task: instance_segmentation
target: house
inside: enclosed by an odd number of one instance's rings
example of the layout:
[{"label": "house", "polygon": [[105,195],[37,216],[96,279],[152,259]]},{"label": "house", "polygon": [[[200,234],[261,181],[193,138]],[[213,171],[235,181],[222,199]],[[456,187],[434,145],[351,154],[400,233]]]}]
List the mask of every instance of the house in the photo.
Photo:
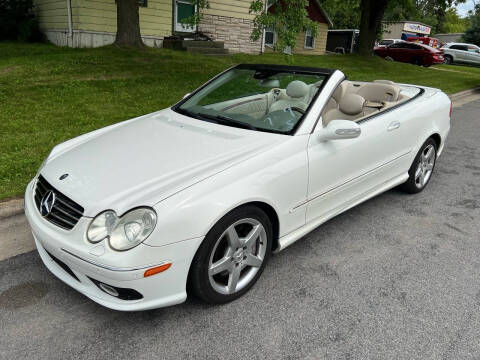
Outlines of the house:
[{"label": "house", "polygon": [[[250,38],[253,27],[254,15],[249,13],[250,0],[210,0],[210,9],[201,9],[203,17],[197,29],[187,27],[182,24],[182,20],[194,14],[196,10],[189,0],[139,0],[140,7],[139,11],[141,36],[146,45],[156,47],[162,47],[164,38],[176,34],[187,35],[198,30],[215,40],[223,42],[226,49],[232,52],[239,52],[257,54],[272,47],[276,39],[276,35],[266,29],[263,40],[253,42]],[[79,47],[96,47],[114,43],[116,30],[116,5],[115,0],[35,0],[35,6],[41,29],[52,43],[62,46]],[[293,52],[307,54],[323,54],[325,50],[328,26],[333,25],[318,0],[310,0],[308,11],[310,18],[318,22],[319,29],[317,38],[313,38],[309,32],[299,34],[297,47]]]},{"label": "house", "polygon": [[[310,31],[302,32],[298,35],[295,48],[293,50],[293,54],[318,55],[325,54],[326,48],[328,28],[334,25],[333,24],[328,15],[323,8],[318,0],[310,0],[307,12],[310,19],[317,22],[318,30],[316,38],[313,38]],[[269,52],[275,44],[276,40],[276,34],[271,30],[273,29],[265,29],[264,43],[266,52]]]}]

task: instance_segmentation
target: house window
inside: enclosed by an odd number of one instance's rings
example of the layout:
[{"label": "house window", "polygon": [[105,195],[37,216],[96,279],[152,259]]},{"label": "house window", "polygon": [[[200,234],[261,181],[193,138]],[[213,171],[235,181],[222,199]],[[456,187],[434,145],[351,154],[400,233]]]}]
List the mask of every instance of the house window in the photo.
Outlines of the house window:
[{"label": "house window", "polygon": [[180,32],[192,32],[196,31],[196,27],[193,27],[189,25],[183,24],[183,21],[195,15],[196,11],[196,6],[192,4],[189,0],[175,0],[175,31]]},{"label": "house window", "polygon": [[273,47],[274,46],[275,38],[275,33],[273,27],[266,27],[265,30],[265,45]]},{"label": "house window", "polygon": [[149,0],[138,0],[138,3],[140,7],[147,7],[148,5],[147,1]]},{"label": "house window", "polygon": [[313,36],[312,37],[312,32],[311,30],[307,30],[305,33],[305,48],[313,49],[315,46],[315,40]]}]

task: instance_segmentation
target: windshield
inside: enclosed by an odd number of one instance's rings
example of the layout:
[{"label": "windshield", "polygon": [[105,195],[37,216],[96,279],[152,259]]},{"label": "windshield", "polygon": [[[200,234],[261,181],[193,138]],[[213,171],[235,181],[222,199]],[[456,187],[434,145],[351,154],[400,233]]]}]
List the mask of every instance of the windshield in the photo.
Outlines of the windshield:
[{"label": "windshield", "polygon": [[244,69],[234,68],[223,74],[177,106],[173,110],[196,119],[253,130],[287,134],[291,133],[300,122],[327,76],[322,74],[301,73],[267,69]]}]

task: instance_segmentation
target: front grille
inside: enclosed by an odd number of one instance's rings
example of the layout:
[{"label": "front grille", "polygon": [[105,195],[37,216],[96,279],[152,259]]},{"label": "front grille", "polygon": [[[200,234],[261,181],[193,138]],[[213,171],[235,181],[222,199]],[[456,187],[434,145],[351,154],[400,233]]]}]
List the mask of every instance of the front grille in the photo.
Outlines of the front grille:
[{"label": "front grille", "polygon": [[74,227],[82,216],[85,209],[54,188],[48,183],[42,175],[39,175],[36,183],[35,192],[35,201],[37,208],[41,214],[41,203],[43,198],[48,191],[52,191],[55,195],[55,200],[49,214],[44,217],[45,219],[58,226],[64,229],[70,230]]}]

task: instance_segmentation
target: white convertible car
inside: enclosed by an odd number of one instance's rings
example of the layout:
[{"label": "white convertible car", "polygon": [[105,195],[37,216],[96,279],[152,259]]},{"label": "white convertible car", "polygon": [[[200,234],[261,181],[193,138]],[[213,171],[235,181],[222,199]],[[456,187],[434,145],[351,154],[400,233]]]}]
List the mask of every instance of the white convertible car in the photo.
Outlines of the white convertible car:
[{"label": "white convertible car", "polygon": [[189,292],[210,303],[224,303],[237,298],[250,289],[262,273],[271,253],[280,251],[332,217],[374,196],[399,185],[408,193],[419,193],[428,184],[450,128],[451,102],[443,92],[437,89],[378,80],[373,82],[348,81],[340,70],[268,65],[238,65],[220,74],[172,107],[98,130],[70,140],[55,147],[26,189],[25,210],[41,258],[50,271],[66,283],[98,303],[113,309],[130,311],[163,307],[183,302]]}]

